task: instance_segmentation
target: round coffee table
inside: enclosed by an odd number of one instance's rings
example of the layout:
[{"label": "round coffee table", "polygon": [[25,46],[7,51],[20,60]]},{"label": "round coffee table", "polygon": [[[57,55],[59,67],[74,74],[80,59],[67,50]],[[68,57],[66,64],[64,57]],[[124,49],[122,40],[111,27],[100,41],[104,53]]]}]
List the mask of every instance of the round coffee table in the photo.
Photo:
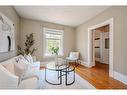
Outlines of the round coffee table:
[{"label": "round coffee table", "polygon": [[[62,70],[63,70],[69,67],[67,64],[62,64],[56,65],[55,62],[50,62],[46,65],[45,72],[45,81],[50,84],[54,85],[58,85],[62,84]],[[58,83],[54,83],[48,80],[47,79],[47,70],[54,71],[56,71],[58,74],[57,78],[58,76]]]}]

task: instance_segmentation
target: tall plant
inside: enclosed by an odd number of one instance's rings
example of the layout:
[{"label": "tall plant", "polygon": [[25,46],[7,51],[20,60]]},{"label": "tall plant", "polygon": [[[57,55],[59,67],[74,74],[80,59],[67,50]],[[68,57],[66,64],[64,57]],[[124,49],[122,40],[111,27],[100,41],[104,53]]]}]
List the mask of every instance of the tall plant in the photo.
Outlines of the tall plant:
[{"label": "tall plant", "polygon": [[26,35],[25,48],[23,50],[19,45],[18,48],[18,53],[23,55],[25,54],[29,55],[27,54],[30,54],[32,55],[37,49],[36,48],[32,48],[32,46],[33,46],[35,41],[34,38],[33,33],[32,33],[28,35]]}]

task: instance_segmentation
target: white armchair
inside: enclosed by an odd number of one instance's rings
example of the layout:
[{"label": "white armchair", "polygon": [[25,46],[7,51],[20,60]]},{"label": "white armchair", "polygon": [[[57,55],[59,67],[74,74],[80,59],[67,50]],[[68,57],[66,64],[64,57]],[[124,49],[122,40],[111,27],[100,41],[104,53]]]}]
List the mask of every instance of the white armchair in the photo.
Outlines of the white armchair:
[{"label": "white armchair", "polygon": [[66,58],[67,61],[70,62],[76,62],[74,63],[78,64],[79,56],[79,52],[70,52],[69,56],[67,57]]},{"label": "white armchair", "polygon": [[[19,56],[12,58],[1,63],[0,64],[0,89],[29,89],[27,88],[32,89],[39,88],[38,81],[39,83],[39,77],[40,69],[39,71],[39,66],[38,64],[36,68],[36,66],[32,66],[32,68],[31,68],[26,71],[24,72],[26,73],[22,73],[21,76],[19,74],[22,72],[18,73],[20,71],[18,67],[16,67],[20,65],[21,69],[23,69],[24,68],[22,64],[20,62],[24,62],[22,61],[21,60],[20,58],[20,61],[17,62],[17,59],[22,56]],[[26,63],[22,63],[24,64]],[[26,64],[28,65],[30,64]],[[25,65],[23,65],[25,66],[27,65]]]},{"label": "white armchair", "polygon": [[5,89],[9,88],[7,89],[12,88],[10,89],[14,88],[17,88],[18,86],[19,81],[19,77],[13,74],[7,70],[0,64],[0,90],[2,88],[3,89],[7,88]]}]

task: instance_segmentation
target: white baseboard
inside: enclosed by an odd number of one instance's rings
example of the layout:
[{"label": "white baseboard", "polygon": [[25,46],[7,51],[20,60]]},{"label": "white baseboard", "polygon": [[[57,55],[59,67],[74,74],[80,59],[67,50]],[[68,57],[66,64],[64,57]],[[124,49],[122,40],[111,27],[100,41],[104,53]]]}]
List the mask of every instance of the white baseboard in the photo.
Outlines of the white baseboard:
[{"label": "white baseboard", "polygon": [[90,67],[92,67],[88,65],[88,62],[82,61],[81,59],[81,63],[83,66]]},{"label": "white baseboard", "polygon": [[100,62],[100,58],[97,58],[96,56],[95,60]]},{"label": "white baseboard", "polygon": [[114,79],[118,80],[125,84],[127,84],[127,76],[115,71],[114,72]]}]

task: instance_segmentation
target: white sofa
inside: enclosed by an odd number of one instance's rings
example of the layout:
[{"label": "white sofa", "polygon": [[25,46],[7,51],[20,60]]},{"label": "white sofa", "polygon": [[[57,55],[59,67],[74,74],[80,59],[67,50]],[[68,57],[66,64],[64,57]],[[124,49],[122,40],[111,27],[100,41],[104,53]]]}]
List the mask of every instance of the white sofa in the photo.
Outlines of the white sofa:
[{"label": "white sofa", "polygon": [[[32,89],[39,88],[39,84],[37,83],[39,83],[40,69],[40,62],[34,62],[34,63],[29,65],[29,69],[21,76],[23,77],[21,77],[16,74],[17,72],[15,68],[16,68],[15,65],[16,64],[18,64],[17,59],[20,57],[18,56],[13,58],[12,58],[1,63],[0,64],[0,89]],[[21,58],[21,55],[20,56]]]}]

